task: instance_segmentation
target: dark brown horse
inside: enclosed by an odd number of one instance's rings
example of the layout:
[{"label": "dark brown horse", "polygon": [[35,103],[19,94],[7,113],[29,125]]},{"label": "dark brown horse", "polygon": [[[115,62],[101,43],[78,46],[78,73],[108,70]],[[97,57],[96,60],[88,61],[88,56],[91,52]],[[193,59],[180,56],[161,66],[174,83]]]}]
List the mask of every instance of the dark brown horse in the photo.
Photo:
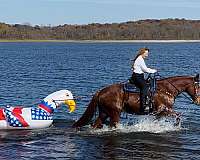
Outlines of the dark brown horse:
[{"label": "dark brown horse", "polygon": [[[106,119],[109,118],[111,127],[116,126],[120,119],[121,112],[140,114],[139,111],[139,93],[128,93],[123,90],[123,84],[113,84],[96,92],[83,115],[78,121],[73,124],[73,127],[80,127],[88,124],[91,120],[98,106],[99,114],[93,125],[94,128],[101,128]],[[200,95],[199,78],[199,74],[194,77],[188,76],[179,76],[162,79],[157,81],[157,88],[153,98],[154,102],[154,111],[158,117],[163,116],[174,116],[178,117],[179,114],[172,110],[172,108],[176,98],[180,93],[185,92],[190,96],[192,101],[196,104],[200,105]]]}]

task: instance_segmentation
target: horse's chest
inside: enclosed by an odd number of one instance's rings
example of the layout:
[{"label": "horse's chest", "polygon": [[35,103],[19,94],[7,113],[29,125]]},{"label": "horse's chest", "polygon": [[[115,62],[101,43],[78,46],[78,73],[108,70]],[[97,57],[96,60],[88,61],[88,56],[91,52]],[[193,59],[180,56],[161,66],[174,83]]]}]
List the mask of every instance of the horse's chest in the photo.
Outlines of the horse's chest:
[{"label": "horse's chest", "polygon": [[156,97],[157,101],[163,104],[168,105],[173,105],[175,101],[174,97],[169,95],[163,94],[164,95],[160,95]]}]

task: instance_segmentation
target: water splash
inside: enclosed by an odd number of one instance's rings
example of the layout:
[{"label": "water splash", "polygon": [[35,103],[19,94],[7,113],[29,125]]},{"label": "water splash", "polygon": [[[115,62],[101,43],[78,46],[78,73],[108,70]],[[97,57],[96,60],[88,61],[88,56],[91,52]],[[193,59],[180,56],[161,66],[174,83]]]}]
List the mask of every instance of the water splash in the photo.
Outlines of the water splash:
[{"label": "water splash", "polygon": [[123,133],[140,132],[159,133],[163,133],[168,132],[177,131],[181,130],[181,123],[177,126],[174,125],[175,123],[173,119],[165,118],[157,120],[156,120],[152,117],[146,117],[141,116],[141,118],[138,118],[138,117],[133,120],[130,121],[130,118],[128,122],[123,122],[123,121],[119,124],[118,124],[117,128],[110,128],[109,126],[105,125],[104,125],[102,129],[92,129],[91,127],[89,132],[92,134],[105,134],[113,132],[118,133]]}]

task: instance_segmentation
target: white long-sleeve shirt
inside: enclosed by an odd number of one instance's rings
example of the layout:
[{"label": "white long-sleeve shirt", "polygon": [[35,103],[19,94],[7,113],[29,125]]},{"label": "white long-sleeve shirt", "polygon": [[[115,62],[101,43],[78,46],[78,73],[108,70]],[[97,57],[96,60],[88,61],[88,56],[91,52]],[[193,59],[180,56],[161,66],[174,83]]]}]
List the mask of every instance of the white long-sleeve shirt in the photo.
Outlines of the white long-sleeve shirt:
[{"label": "white long-sleeve shirt", "polygon": [[153,73],[158,72],[154,69],[148,68],[146,65],[144,60],[142,56],[140,55],[135,61],[133,67],[133,72],[140,74],[145,73]]}]

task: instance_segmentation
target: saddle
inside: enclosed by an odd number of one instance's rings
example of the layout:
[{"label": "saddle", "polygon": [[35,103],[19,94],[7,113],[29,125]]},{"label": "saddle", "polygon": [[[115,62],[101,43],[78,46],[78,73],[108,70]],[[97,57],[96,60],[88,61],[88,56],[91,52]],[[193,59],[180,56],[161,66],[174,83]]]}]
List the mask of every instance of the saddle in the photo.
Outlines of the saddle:
[{"label": "saddle", "polygon": [[[156,84],[156,76],[153,74],[149,74],[148,78],[146,80],[147,86],[148,84],[147,94],[146,94],[147,96],[145,101],[146,101],[145,103],[148,114],[149,113],[153,111],[154,104],[153,99],[154,93],[155,95],[157,85]],[[123,88],[124,92],[129,93],[140,93],[140,89],[135,85],[131,78],[128,81],[123,84]]]},{"label": "saddle", "polygon": [[136,84],[134,84],[129,81],[125,82],[123,85],[123,89],[125,92],[136,93],[140,93],[140,89],[139,88],[134,85]]},{"label": "saddle", "polygon": [[[136,86],[131,78],[129,79],[128,80],[128,81],[123,84],[123,88],[125,92],[138,93],[140,92],[140,89]],[[146,82],[148,86],[148,91],[150,91],[153,95],[156,91],[156,79],[154,75],[153,77],[150,73],[148,77],[146,80]]]}]

